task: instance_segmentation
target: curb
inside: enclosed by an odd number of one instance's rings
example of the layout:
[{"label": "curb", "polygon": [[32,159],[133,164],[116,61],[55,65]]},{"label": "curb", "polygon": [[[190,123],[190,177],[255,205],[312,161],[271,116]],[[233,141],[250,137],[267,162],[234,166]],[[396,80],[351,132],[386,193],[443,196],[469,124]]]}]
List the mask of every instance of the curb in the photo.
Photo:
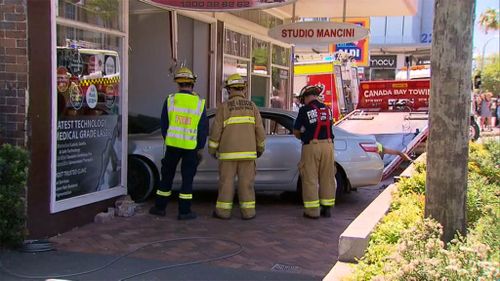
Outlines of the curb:
[{"label": "curb", "polygon": [[367,249],[370,236],[378,222],[383,218],[388,211],[390,207],[392,199],[392,192],[397,188],[395,184],[391,184],[355,219],[339,237],[339,255],[338,260],[342,262],[354,262],[362,257]]},{"label": "curb", "polygon": [[[389,210],[392,199],[392,192],[397,189],[397,185],[394,183],[390,185],[353,221],[339,237],[339,254],[338,261],[324,278],[323,281],[339,281],[346,277],[351,275],[353,271],[353,266],[358,258],[362,258],[367,248],[370,236],[376,226]],[[399,178],[404,177],[410,177],[415,171],[413,163],[400,174]],[[417,158],[414,162],[426,162],[426,152]]]}]

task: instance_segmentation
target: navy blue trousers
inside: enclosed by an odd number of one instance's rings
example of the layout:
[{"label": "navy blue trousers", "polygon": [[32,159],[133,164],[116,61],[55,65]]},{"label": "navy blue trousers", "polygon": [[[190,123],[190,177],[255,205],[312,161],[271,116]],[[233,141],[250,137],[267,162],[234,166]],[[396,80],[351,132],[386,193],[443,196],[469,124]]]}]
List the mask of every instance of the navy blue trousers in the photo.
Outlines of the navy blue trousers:
[{"label": "navy blue trousers", "polygon": [[[167,146],[165,154],[162,160],[161,177],[159,189],[162,193],[171,192],[173,182],[179,161],[181,161],[181,166],[182,184],[180,194],[184,195],[192,195],[193,180],[197,170],[198,162],[197,150],[193,149],[194,150],[183,149],[170,146]],[[184,214],[191,212],[191,199],[187,199],[179,198],[179,213]],[[168,202],[169,196],[165,196],[157,195],[156,202],[156,207],[159,209],[165,209]]]}]

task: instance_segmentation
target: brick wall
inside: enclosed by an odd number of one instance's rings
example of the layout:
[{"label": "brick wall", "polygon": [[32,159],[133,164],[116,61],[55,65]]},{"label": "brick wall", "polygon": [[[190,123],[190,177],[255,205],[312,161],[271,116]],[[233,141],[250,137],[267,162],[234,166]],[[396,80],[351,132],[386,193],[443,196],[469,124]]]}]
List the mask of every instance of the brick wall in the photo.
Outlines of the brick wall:
[{"label": "brick wall", "polygon": [[28,82],[28,65],[27,32],[27,5],[26,0],[0,0],[0,143],[10,143],[14,145],[26,146],[26,122],[27,110],[26,106]]}]

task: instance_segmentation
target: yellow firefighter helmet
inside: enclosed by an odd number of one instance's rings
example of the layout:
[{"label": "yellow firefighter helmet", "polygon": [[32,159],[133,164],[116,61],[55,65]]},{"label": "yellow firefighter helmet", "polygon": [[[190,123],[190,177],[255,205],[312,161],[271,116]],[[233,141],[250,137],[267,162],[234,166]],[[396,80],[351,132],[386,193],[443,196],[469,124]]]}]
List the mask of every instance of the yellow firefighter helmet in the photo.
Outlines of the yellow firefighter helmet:
[{"label": "yellow firefighter helmet", "polygon": [[197,76],[188,68],[186,67],[182,67],[176,71],[174,77],[174,81],[177,83],[193,83],[193,85],[196,81]]},{"label": "yellow firefighter helmet", "polygon": [[231,74],[226,80],[226,87],[229,88],[244,88],[246,87],[246,83],[244,79],[238,74]]}]

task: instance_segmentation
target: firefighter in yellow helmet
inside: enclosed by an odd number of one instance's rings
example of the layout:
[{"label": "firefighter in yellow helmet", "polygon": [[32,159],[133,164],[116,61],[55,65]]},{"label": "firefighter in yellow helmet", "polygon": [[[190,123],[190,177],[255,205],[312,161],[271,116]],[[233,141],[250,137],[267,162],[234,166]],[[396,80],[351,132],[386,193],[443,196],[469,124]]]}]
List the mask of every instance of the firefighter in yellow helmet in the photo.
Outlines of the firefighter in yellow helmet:
[{"label": "firefighter in yellow helmet", "polygon": [[316,219],[321,216],[327,217],[331,217],[331,208],[335,202],[335,177],[333,134],[332,124],[333,126],[332,112],[326,105],[318,100],[318,96],[322,93],[324,87],[318,86],[306,86],[301,91],[299,98],[303,105],[300,109],[294,125],[294,135],[303,142],[300,164],[299,162],[299,168],[302,184],[302,193],[304,204],[304,217]]},{"label": "firefighter in yellow helmet", "polygon": [[256,168],[255,160],[263,154],[265,147],[265,133],[260,113],[255,104],[245,97],[246,83],[238,73],[228,76],[225,85],[229,93],[229,99],[218,107],[211,129],[209,140],[209,153],[219,159],[219,192],[214,213],[214,217],[222,219],[230,219],[233,205],[234,189],[234,181],[236,174],[238,177],[238,197],[242,219],[252,219],[256,216],[254,183]]},{"label": "firefighter in yellow helmet", "polygon": [[168,96],[164,103],[160,121],[162,134],[165,142],[166,148],[165,154],[162,160],[161,177],[160,185],[157,191],[156,196],[155,205],[149,211],[150,214],[161,216],[166,216],[165,210],[171,194],[172,185],[178,163],[182,159],[181,169],[182,179],[182,184],[179,196],[179,201],[178,220],[187,220],[196,218],[196,214],[191,211],[192,191],[193,180],[205,145],[208,133],[208,119],[206,115],[205,100],[200,98],[193,90],[196,77],[188,67],[182,67],[175,72],[174,80],[178,85],[178,91]]}]

